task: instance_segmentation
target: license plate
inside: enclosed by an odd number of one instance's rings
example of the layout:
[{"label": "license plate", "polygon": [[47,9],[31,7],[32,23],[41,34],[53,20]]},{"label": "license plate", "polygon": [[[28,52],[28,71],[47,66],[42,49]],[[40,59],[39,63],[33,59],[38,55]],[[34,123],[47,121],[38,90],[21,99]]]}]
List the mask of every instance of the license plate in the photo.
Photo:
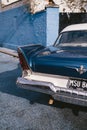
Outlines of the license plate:
[{"label": "license plate", "polygon": [[79,90],[83,90],[87,91],[87,81],[83,80],[77,80],[69,79],[68,86],[68,88],[71,88]]}]

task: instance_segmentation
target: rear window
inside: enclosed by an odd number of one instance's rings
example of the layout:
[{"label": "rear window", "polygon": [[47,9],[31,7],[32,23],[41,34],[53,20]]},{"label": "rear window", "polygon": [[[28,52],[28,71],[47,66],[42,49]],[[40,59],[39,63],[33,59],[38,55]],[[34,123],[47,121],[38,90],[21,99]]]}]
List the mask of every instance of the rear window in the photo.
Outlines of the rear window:
[{"label": "rear window", "polygon": [[57,40],[55,45],[58,46],[87,46],[87,31],[85,30],[81,31],[83,30],[79,31],[70,31],[61,33],[58,39]]}]

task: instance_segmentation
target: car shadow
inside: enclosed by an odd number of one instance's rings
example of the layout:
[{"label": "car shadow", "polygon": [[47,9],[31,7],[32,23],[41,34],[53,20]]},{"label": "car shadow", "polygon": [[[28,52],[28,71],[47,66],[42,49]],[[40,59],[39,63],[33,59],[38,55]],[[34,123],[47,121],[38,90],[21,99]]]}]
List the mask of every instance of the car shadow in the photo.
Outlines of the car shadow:
[{"label": "car shadow", "polygon": [[[25,98],[29,100],[31,104],[36,103],[38,103],[46,105],[50,105],[49,102],[50,98],[51,99],[53,98],[49,95],[37,92],[27,90],[19,88],[16,84],[17,77],[20,77],[21,75],[21,69],[19,64],[18,67],[18,68],[11,71],[7,71],[2,73],[0,73],[0,90],[1,92],[13,95],[20,97]],[[77,106],[79,105],[74,105],[66,103],[65,103],[58,101],[54,100],[54,103],[50,106],[54,107],[61,108],[61,109],[68,108],[72,109],[72,111],[74,114],[74,115],[78,116],[79,112],[80,111],[87,112],[87,107]]]},{"label": "car shadow", "polygon": [[13,95],[20,97],[26,98],[26,99],[30,100],[31,103],[36,102],[40,102],[41,100],[44,105],[48,99],[49,101],[49,97],[51,96],[37,92],[31,91],[25,89],[19,88],[16,84],[17,77],[20,77],[21,75],[21,69],[19,64],[18,67],[18,68],[11,71],[7,71],[2,73],[0,73],[0,90],[1,92]]}]

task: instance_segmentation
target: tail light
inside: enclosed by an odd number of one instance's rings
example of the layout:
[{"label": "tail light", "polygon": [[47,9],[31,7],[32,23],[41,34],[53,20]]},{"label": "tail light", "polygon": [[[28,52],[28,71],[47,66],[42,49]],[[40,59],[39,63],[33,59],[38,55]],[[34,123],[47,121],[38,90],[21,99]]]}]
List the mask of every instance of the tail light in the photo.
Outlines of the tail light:
[{"label": "tail light", "polygon": [[29,67],[26,60],[23,55],[20,49],[18,49],[19,60],[22,68],[24,70],[28,70],[29,68]]}]

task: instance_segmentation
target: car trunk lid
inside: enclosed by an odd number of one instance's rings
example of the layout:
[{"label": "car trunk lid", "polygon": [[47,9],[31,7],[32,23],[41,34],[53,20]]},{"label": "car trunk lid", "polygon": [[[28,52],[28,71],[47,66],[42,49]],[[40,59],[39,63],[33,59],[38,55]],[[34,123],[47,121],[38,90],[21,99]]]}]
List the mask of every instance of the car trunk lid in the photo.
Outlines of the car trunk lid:
[{"label": "car trunk lid", "polygon": [[69,50],[68,48],[67,50],[61,49],[53,49],[53,52],[50,48],[46,50],[45,51],[45,52],[49,50],[50,50],[50,53],[44,53],[44,50],[42,54],[38,54],[35,58],[34,56],[33,63],[33,67],[34,71],[44,73],[53,74],[72,77],[85,78],[83,79],[87,78],[87,71],[86,73],[87,67],[87,59],[86,48],[84,51],[79,49],[79,47],[76,51],[76,49]]}]

